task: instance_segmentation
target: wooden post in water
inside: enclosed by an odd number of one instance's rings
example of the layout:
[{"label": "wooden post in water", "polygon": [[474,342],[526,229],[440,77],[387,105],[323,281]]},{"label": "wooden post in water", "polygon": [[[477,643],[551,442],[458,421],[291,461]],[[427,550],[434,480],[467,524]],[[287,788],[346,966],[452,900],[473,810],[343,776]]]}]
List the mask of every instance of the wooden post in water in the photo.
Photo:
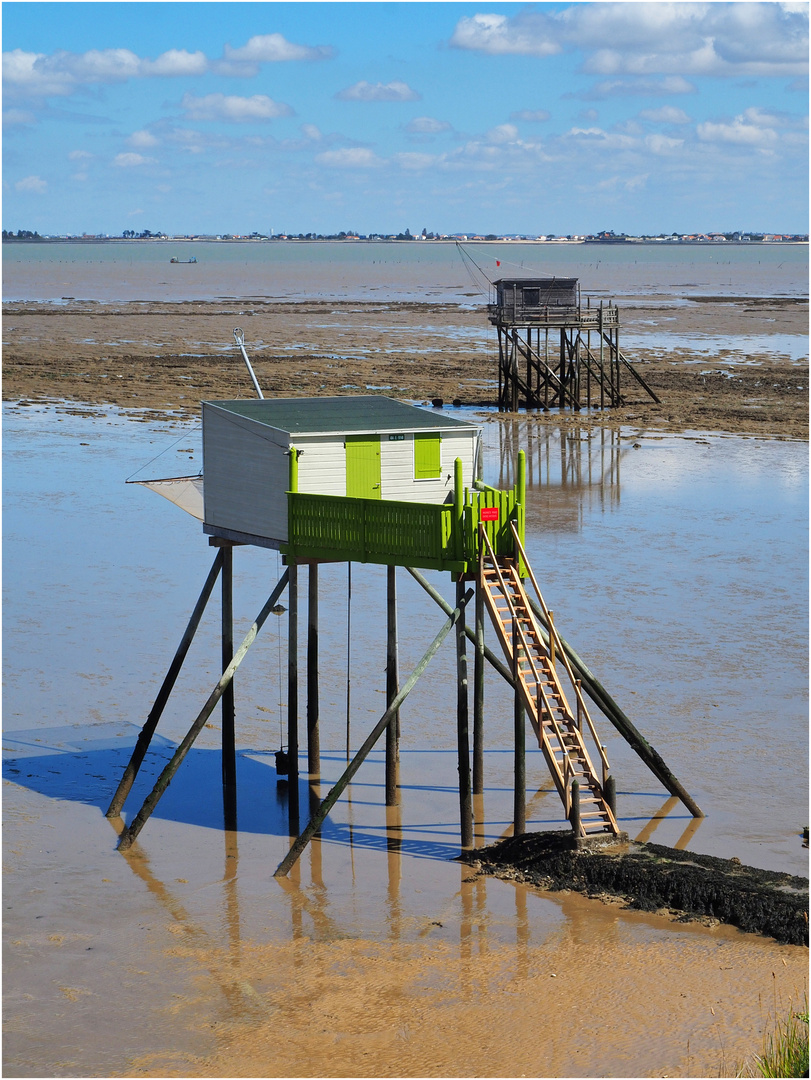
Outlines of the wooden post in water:
[{"label": "wooden post in water", "polygon": [[474,632],[475,636],[474,671],[473,741],[473,762],[472,791],[474,795],[483,795],[483,745],[484,689],[484,665],[485,657],[484,634],[484,591],[482,587],[480,572],[476,587]]},{"label": "wooden post in water", "polygon": [[298,830],[298,785],[299,769],[298,756],[299,750],[298,727],[298,566],[295,559],[291,559],[288,566],[289,577],[288,584],[289,605],[288,610],[288,702],[287,731],[289,771],[288,776],[288,791],[291,832],[295,828],[294,836]]},{"label": "wooden post in water", "polygon": [[517,621],[513,619],[512,641],[514,666],[513,675],[515,681],[514,704],[514,827],[513,832],[515,836],[522,835],[526,830],[526,774],[525,751],[525,711],[520,691],[519,652],[520,647]]},{"label": "wooden post in water", "polygon": [[[232,679],[224,690],[221,703],[222,723],[222,783],[225,788],[236,788],[235,713],[234,683]],[[223,562],[221,586],[222,590],[221,650],[222,660],[222,670],[225,671],[233,658],[233,547],[223,547]]]},{"label": "wooden post in water", "polygon": [[[406,682],[348,765],[345,771],[327,795],[303,832],[297,838],[275,872],[274,877],[284,877],[296,863],[308,843],[318,830],[332,807],[345,789],[383,732],[393,716],[418,680],[457,620],[464,618],[463,609],[457,607],[446,621]],[[464,606],[470,600],[471,590],[462,597]]]},{"label": "wooden post in water", "polygon": [[570,823],[575,837],[580,839],[581,827],[580,788],[579,780],[573,779],[571,785],[571,796]]},{"label": "wooden post in water", "polygon": [[223,560],[223,548],[217,552],[210,571],[158,694],[154,704],[140,733],[131,757],[116,791],[106,812],[106,817],[112,818],[118,817],[135,780],[168,699],[171,693],[221,569]]},{"label": "wooden post in water", "polygon": [[616,818],[616,781],[613,774],[609,774],[603,786],[603,792],[605,800],[615,818]]},{"label": "wooden post in water", "polygon": [[[457,682],[457,728],[461,846],[464,850],[473,846],[473,827],[470,764],[467,660],[464,618],[458,618],[456,625]],[[461,574],[456,583],[456,608],[462,612],[464,606],[465,584]]]},{"label": "wooden post in water", "polygon": [[239,648],[186,735],[159,777],[152,791],[131,823],[121,836],[118,847],[120,851],[128,850],[151,814],[221,698],[224,691],[277,601],[288,581],[288,570],[285,571]]},{"label": "wooden post in water", "polygon": [[[399,679],[397,617],[396,571],[395,565],[387,565],[387,650],[386,673],[386,697],[387,707],[391,706],[399,690]],[[386,731],[385,784],[385,801],[387,806],[395,806],[399,801],[397,778],[397,769],[399,753],[399,709],[393,714]]]},{"label": "wooden post in water", "polygon": [[308,773],[312,776],[320,775],[319,692],[319,609],[318,586],[318,563],[312,562],[309,566],[308,609],[307,678],[307,720],[308,750]]}]

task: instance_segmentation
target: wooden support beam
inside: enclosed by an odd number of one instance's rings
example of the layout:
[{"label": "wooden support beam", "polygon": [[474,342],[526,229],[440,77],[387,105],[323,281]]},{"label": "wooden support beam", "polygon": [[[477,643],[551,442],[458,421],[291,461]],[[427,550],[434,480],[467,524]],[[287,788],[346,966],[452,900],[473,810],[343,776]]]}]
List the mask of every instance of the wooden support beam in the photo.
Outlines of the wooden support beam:
[{"label": "wooden support beam", "polygon": [[525,710],[519,682],[519,651],[521,647],[517,621],[513,619],[512,645],[514,669],[513,674],[515,682],[514,703],[514,791],[513,836],[523,835],[526,830],[526,771],[525,748]]},{"label": "wooden support beam", "polygon": [[483,753],[484,731],[484,664],[485,656],[484,633],[484,595],[480,582],[477,582],[475,605],[474,636],[475,653],[474,658],[474,701],[473,724],[473,758],[472,795],[483,795],[483,767],[484,757]]},{"label": "wooden support beam", "polygon": [[457,607],[446,621],[404,685],[355,755],[342,775],[327,795],[303,832],[297,838],[275,872],[274,877],[285,877],[298,860],[304,849],[323,823],[330,810],[347,786],[386,728],[390,721],[420,677],[458,619],[463,618],[463,609],[474,592],[469,589],[464,595],[462,608]]},{"label": "wooden support beam", "polygon": [[[703,812],[668,767],[661,756],[641,734],[605,688],[578,655],[571,645],[558,634],[560,642],[575,672],[582,681],[582,687],[626,741],[668,791],[680,799],[694,817],[704,817]],[[533,598],[529,597],[530,606],[538,619],[542,637],[548,645],[548,632],[545,627],[545,619],[540,606]]]},{"label": "wooden support beam", "polygon": [[287,721],[288,763],[288,807],[290,820],[291,834],[295,835],[298,831],[299,792],[298,787],[299,769],[298,694],[298,567],[295,560],[291,559],[288,566],[288,698]]},{"label": "wooden support beam", "polygon": [[[236,788],[235,712],[234,683],[232,679],[224,690],[221,703],[222,721],[222,783],[226,788]],[[233,548],[223,548],[223,564],[221,584],[222,592],[222,670],[225,671],[233,658]]]},{"label": "wooden support beam", "polygon": [[153,706],[139,735],[133,753],[106,813],[107,818],[118,817],[135,780],[161,716],[183,664],[223,564],[223,549],[219,549],[216,555],[207,578]]},{"label": "wooden support beam", "polygon": [[121,851],[127,850],[131,846],[151,814],[215,708],[261,628],[288,582],[289,569],[286,569],[219,681],[170,761],[160,775],[153,789],[129,827],[122,834],[117,848]]},{"label": "wooden support beam", "polygon": [[[464,619],[460,618],[456,623],[457,685],[457,740],[459,787],[461,848],[467,849],[473,846],[473,830],[469,732],[469,708],[466,642]],[[465,602],[465,593],[464,582],[461,575],[456,583],[456,610],[463,611]]]},{"label": "wooden support beam", "polygon": [[[407,572],[416,580],[446,614],[450,615],[453,609],[450,605],[441,595],[423,576],[419,571],[411,567],[406,567]],[[515,683],[511,672],[495,653],[485,645],[484,650],[484,656],[499,674],[513,688]],[[474,631],[466,625],[465,630],[466,637],[475,645],[476,639]]]},{"label": "wooden support beam", "polygon": [[[387,649],[386,672],[386,697],[387,707],[391,706],[399,690],[399,674],[397,620],[396,566],[387,565]],[[385,806],[395,806],[399,802],[397,769],[399,754],[399,709],[393,716],[386,730],[385,785]]]},{"label": "wooden support beam", "polygon": [[314,562],[309,564],[308,603],[307,681],[307,723],[308,771],[311,776],[320,775],[319,691],[319,608],[318,585],[318,564]]}]

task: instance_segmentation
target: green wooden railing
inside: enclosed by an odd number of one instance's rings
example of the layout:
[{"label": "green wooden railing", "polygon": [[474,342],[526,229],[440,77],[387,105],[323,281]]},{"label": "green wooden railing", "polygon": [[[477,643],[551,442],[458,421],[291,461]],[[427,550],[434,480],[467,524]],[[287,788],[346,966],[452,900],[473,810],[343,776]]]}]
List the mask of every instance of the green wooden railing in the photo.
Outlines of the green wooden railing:
[{"label": "green wooden railing", "polygon": [[[460,573],[474,570],[478,562],[480,541],[479,524],[484,524],[491,545],[497,556],[514,556],[516,552],[510,522],[514,521],[522,539],[525,527],[524,503],[525,477],[523,451],[519,455],[517,483],[513,489],[503,490],[492,488],[478,482],[472,491],[461,487],[461,462],[457,468],[453,503],[436,504],[378,500],[288,492],[288,543],[280,550],[290,557],[328,559],[409,566]],[[291,460],[291,488],[296,484],[295,467]]]}]

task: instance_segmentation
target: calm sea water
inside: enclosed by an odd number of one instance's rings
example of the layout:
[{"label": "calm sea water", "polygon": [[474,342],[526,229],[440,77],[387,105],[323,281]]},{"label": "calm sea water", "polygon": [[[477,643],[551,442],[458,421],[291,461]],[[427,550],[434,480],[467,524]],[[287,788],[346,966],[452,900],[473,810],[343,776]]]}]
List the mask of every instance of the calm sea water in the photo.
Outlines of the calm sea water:
[{"label": "calm sea water", "polygon": [[[354,299],[419,300],[477,303],[487,299],[488,282],[509,274],[561,275],[579,277],[583,291],[596,298],[669,295],[671,299],[696,295],[762,296],[806,296],[808,291],[808,245],[657,246],[641,245],[464,244],[461,249],[450,243],[331,243],[123,242],[101,243],[7,244],[3,246],[3,300],[38,300],[89,299],[101,301],[198,300],[235,297]],[[170,264],[170,258],[187,259],[195,256],[197,264]]]},{"label": "calm sea water", "polygon": [[[215,714],[148,823],[131,858],[119,856],[105,810],[176,647],[213,556],[197,522],[143,488],[124,485],[125,478],[160,454],[192,472],[201,459],[197,428],[76,415],[75,408],[6,406],[4,418],[4,1056],[7,1075],[130,1075],[131,1058],[155,1053],[207,1053],[222,1025],[253,1023],[253,1000],[231,992],[243,951],[274,943],[321,941],[327,965],[331,941],[421,943],[429,932],[454,964],[486,941],[520,971],[523,957],[541,957],[571,935],[581,951],[621,938],[627,951],[679,938],[691,950],[696,932],[625,914],[578,897],[539,894],[508,882],[482,881],[473,888],[454,858],[458,851],[453,647],[446,643],[402,709],[401,806],[385,808],[381,753],[366,762],[284,888],[270,876],[289,846],[286,791],[273,769],[286,702],[286,620],[270,618],[237,676],[238,832],[224,832],[220,792],[219,717]],[[696,822],[664,792],[610,726],[597,718],[618,781],[620,823],[632,835],[792,872],[807,872],[800,832],[807,819],[807,445],[740,438],[542,430],[483,418],[486,480],[510,484],[518,447],[528,450],[528,549],[557,623],[708,814]],[[348,611],[346,566],[321,567],[321,663],[322,793],[344,769],[348,700],[351,747],[357,747],[384,709],[385,571],[355,565]],[[218,607],[215,595],[126,809],[132,816],[219,677]],[[510,830],[512,700],[507,687],[488,673],[484,796],[475,805],[477,843],[494,841]],[[650,1032],[643,1026],[644,1057],[638,1033],[619,1041],[613,1070],[590,1075],[650,1075],[697,1044],[697,1031]],[[235,553],[236,639],[246,631],[281,572],[276,553],[244,547]],[[398,572],[402,679],[443,622],[443,614],[404,572]],[[539,751],[529,750],[527,818],[531,829],[563,828],[562,810]],[[490,982],[473,980],[464,992],[487,1008]],[[450,598],[450,578],[435,574],[433,583]],[[749,987],[728,988],[729,999],[751,995]],[[302,819],[308,815],[308,792],[302,784]]]}]

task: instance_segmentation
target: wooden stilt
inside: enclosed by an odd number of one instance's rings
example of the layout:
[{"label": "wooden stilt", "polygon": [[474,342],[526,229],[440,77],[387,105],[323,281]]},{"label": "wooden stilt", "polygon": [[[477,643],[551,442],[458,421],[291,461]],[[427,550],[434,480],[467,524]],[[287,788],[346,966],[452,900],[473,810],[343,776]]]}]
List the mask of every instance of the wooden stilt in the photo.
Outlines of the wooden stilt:
[{"label": "wooden stilt", "polygon": [[483,749],[484,735],[483,728],[484,706],[484,665],[485,657],[484,634],[484,599],[482,586],[477,581],[475,605],[475,619],[474,632],[475,636],[474,673],[473,760],[472,793],[480,796],[483,792]]},{"label": "wooden stilt", "polygon": [[[473,846],[473,835],[469,734],[469,710],[466,641],[463,619],[459,619],[456,624],[457,682],[457,731],[461,848],[466,849]],[[456,608],[461,611],[464,606],[464,580],[460,577],[456,584]]]},{"label": "wooden stilt", "polygon": [[579,838],[581,833],[580,785],[578,779],[573,779],[571,783],[570,793],[571,801],[571,805],[569,817],[570,823],[575,837]]},{"label": "wooden stilt", "polygon": [[526,775],[525,752],[525,710],[519,687],[519,659],[520,639],[518,631],[517,622],[513,619],[513,646],[515,690],[514,699],[514,820],[513,836],[523,835],[526,830]]},{"label": "wooden stilt", "polygon": [[122,851],[130,847],[146,822],[221,698],[224,690],[231,680],[261,628],[288,582],[288,571],[283,574],[215,688],[170,761],[164,769],[150,794],[128,828],[122,834],[117,848]]},{"label": "wooden stilt", "polygon": [[615,818],[616,818],[616,781],[613,774],[609,774],[603,786],[604,797],[606,802]]},{"label": "wooden stilt", "polygon": [[217,552],[214,561],[171,664],[162,684],[154,704],[140,733],[133,753],[106,813],[106,817],[113,818],[118,817],[135,780],[168,699],[171,693],[223,564],[223,548]]},{"label": "wooden stilt", "polygon": [[287,732],[289,770],[288,775],[288,804],[291,835],[296,835],[298,830],[299,796],[298,785],[299,773],[298,692],[298,567],[295,561],[291,559],[288,569],[289,576],[288,591],[288,691]]},{"label": "wooden stilt", "polygon": [[307,705],[308,771],[311,776],[320,776],[319,690],[319,608],[318,585],[318,563],[311,563],[309,567],[308,610],[307,679]]},{"label": "wooden stilt", "polygon": [[[330,791],[305,829],[295,841],[290,850],[275,871],[274,877],[285,876],[295,864],[309,841],[321,825],[329,812],[380,737],[393,716],[399,708],[458,619],[463,618],[463,610],[457,607],[442,627],[406,682],[348,765],[345,771]],[[471,589],[462,597],[465,606],[473,593]]]},{"label": "wooden stilt", "polygon": [[[396,566],[387,565],[387,650],[386,673],[386,694],[387,708],[393,702],[399,689],[396,575]],[[399,732],[399,709],[393,716],[386,730],[385,785],[385,801],[387,806],[395,806],[399,800],[397,781],[397,767],[399,752],[398,738]]]},{"label": "wooden stilt", "polygon": [[[221,703],[222,721],[222,780],[224,787],[236,788],[235,714],[234,683],[232,679],[224,690]],[[233,658],[233,547],[227,547],[223,549],[222,590],[222,670],[225,671]]]}]

